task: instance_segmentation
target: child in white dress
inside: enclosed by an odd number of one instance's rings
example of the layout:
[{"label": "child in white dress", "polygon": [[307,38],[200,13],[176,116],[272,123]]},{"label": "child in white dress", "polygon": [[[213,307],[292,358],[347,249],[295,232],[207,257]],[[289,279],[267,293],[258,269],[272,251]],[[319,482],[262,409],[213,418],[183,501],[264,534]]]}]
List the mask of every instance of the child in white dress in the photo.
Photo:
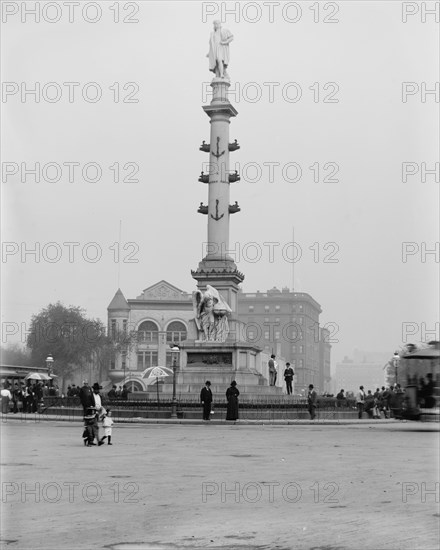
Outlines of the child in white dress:
[{"label": "child in white dress", "polygon": [[111,441],[112,431],[112,427],[114,423],[111,417],[111,409],[107,409],[105,415],[103,415],[103,421],[104,435],[101,439],[101,443],[104,443],[105,438],[108,438],[108,445],[112,445]]}]

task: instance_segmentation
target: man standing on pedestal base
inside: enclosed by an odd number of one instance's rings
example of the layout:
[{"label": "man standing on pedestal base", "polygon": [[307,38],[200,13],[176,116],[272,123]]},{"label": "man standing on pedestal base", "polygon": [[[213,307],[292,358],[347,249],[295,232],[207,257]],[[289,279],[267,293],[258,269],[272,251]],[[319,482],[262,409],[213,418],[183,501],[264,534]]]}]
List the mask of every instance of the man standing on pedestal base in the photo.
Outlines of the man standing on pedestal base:
[{"label": "man standing on pedestal base", "polygon": [[289,362],[286,363],[286,368],[284,372],[284,377],[286,384],[287,395],[291,395],[292,393],[292,384],[294,373],[293,369],[291,367]]}]

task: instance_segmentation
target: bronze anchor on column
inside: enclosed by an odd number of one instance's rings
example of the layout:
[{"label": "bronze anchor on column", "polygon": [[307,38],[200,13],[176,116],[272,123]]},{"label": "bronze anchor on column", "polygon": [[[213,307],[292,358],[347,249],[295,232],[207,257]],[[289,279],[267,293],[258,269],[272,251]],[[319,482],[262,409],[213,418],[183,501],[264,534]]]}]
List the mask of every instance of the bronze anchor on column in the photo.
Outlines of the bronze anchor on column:
[{"label": "bronze anchor on column", "polygon": [[219,149],[219,145],[220,137],[217,137],[217,153],[211,152],[213,156],[217,158],[217,159],[222,156],[225,152],[224,149],[220,154]]},{"label": "bronze anchor on column", "polygon": [[216,203],[216,214],[215,218],[211,213],[211,218],[215,220],[215,221],[219,221],[222,217],[223,219],[224,214],[218,215],[218,207],[219,201],[217,198]]}]

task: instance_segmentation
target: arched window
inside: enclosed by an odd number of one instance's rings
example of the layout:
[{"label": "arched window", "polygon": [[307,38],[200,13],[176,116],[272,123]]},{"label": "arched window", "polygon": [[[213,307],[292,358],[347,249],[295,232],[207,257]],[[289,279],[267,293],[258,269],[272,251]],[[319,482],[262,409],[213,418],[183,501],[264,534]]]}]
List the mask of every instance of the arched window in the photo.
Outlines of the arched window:
[{"label": "arched window", "polygon": [[139,325],[138,330],[138,342],[147,342],[158,343],[158,327],[155,322],[149,321],[144,321]]},{"label": "arched window", "polygon": [[185,325],[179,321],[173,321],[168,325],[167,330],[167,342],[172,343],[179,343],[187,339],[187,333]]},{"label": "arched window", "polygon": [[125,384],[128,390],[129,390],[132,392],[144,391],[144,390],[140,382],[135,381],[131,380],[133,381],[129,381]]}]

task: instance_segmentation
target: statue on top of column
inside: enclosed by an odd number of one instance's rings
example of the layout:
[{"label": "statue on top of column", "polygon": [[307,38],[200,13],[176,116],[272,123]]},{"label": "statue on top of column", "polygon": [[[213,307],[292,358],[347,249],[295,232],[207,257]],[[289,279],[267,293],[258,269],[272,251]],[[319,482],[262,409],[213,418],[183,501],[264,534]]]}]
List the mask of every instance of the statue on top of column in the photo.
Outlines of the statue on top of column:
[{"label": "statue on top of column", "polygon": [[204,293],[198,290],[193,293],[193,306],[195,318],[195,322],[201,338],[206,341],[221,342],[225,342],[229,332],[228,317],[232,311],[228,304],[214,287],[207,285],[207,289]]},{"label": "statue on top of column", "polygon": [[222,28],[221,23],[218,19],[213,22],[214,30],[210,35],[209,46],[209,53],[205,56],[209,58],[209,70],[215,73],[216,77],[228,79],[229,81],[229,76],[226,70],[229,64],[229,44],[233,39],[233,35],[228,29]]}]

